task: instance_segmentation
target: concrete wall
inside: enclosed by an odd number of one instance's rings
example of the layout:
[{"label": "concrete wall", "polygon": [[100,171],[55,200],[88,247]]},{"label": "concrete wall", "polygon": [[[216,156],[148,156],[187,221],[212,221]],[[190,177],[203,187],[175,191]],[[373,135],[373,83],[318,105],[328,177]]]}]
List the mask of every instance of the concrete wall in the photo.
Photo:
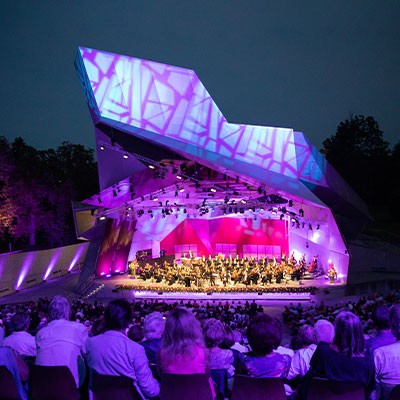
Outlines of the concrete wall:
[{"label": "concrete wall", "polygon": [[75,245],[39,251],[10,253],[0,255],[0,297],[10,294],[18,290],[21,290],[38,284],[45,280],[50,280],[68,273],[68,272],[80,269],[85,258],[89,244],[88,242]]}]

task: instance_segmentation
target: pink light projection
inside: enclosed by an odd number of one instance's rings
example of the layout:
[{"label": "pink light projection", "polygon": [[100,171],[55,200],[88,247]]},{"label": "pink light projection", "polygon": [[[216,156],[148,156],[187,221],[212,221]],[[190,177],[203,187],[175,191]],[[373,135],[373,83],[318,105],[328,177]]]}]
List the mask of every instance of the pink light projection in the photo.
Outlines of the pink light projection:
[{"label": "pink light projection", "polygon": [[83,246],[79,246],[81,247],[77,247],[76,251],[74,255],[68,268],[68,272],[71,272],[77,263],[83,253],[85,249]]},{"label": "pink light projection", "polygon": [[62,252],[62,248],[58,248],[53,254],[44,274],[43,279],[45,281],[53,270],[57,263],[59,259]]},{"label": "pink light projection", "polygon": [[26,277],[28,274],[36,256],[36,253],[32,252],[28,253],[25,259],[21,268],[15,288],[17,290],[19,290]]}]

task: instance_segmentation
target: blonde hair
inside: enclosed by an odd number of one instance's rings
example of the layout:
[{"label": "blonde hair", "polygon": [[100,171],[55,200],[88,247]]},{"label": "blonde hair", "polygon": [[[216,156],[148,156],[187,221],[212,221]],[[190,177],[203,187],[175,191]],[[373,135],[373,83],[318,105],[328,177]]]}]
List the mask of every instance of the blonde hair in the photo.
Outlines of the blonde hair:
[{"label": "blonde hair", "polygon": [[163,317],[160,312],[153,312],[145,316],[144,320],[144,324],[143,326],[145,338],[149,340],[161,338],[164,331],[165,326],[165,322]]},{"label": "blonde hair", "polygon": [[173,363],[176,358],[181,357],[189,358],[193,356],[196,348],[200,347],[204,347],[204,340],[201,328],[200,323],[191,312],[185,308],[178,307],[170,312],[166,321],[163,337],[162,352],[165,364]]}]

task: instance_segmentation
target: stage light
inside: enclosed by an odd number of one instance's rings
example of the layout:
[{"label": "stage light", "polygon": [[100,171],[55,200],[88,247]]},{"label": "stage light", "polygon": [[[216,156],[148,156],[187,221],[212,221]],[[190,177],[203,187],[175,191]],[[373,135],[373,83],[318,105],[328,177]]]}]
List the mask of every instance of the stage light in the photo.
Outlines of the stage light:
[{"label": "stage light", "polygon": [[106,219],[106,217],[104,216],[102,216],[98,219],[102,221]]},{"label": "stage light", "polygon": [[154,202],[158,201],[158,197],[157,196],[153,198],[153,201],[156,201]]},{"label": "stage light", "polygon": [[180,188],[179,191],[180,192],[182,193],[186,190],[184,188]]},{"label": "stage light", "polygon": [[176,175],[176,177],[177,179],[182,180],[182,176],[178,175]]},{"label": "stage light", "polygon": [[100,147],[100,150],[104,151],[105,149],[105,148],[102,144]]},{"label": "stage light", "polygon": [[272,212],[270,212],[274,215],[276,215],[277,214],[277,210],[276,209],[272,209]]},{"label": "stage light", "polygon": [[128,155],[126,154],[124,154],[123,157],[124,159],[128,159]]},{"label": "stage light", "polygon": [[149,165],[148,167],[153,170],[155,169],[155,166],[153,165]]},{"label": "stage light", "polygon": [[244,199],[242,199],[241,202],[242,204],[246,204],[248,202]]},{"label": "stage light", "polygon": [[210,188],[210,191],[214,193],[218,192],[216,191],[218,190],[214,188]]}]

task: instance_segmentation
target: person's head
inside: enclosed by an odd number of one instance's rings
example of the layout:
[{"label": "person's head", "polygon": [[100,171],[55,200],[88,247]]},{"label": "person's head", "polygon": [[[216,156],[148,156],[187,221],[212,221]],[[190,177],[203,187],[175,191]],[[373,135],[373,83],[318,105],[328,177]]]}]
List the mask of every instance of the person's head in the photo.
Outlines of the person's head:
[{"label": "person's head", "polygon": [[337,346],[339,352],[347,354],[348,357],[359,356],[364,353],[365,340],[364,338],[362,325],[360,319],[356,315],[351,312],[345,311],[341,311],[337,316],[335,320],[335,335],[333,343]]},{"label": "person's head", "polygon": [[194,347],[199,346],[204,347],[204,339],[200,324],[200,323],[190,311],[182,307],[178,307],[170,311],[166,321],[163,337],[163,343],[162,347],[171,358],[172,359],[178,355],[185,355],[185,352],[191,352]]},{"label": "person's head", "polygon": [[372,314],[372,318],[376,326],[379,330],[388,330],[390,329],[390,325],[389,318],[390,308],[386,305],[378,305],[375,309]]},{"label": "person's head", "polygon": [[229,325],[224,325],[224,338],[222,342],[220,343],[219,347],[223,349],[229,349],[235,344],[235,340],[233,331],[230,327]]},{"label": "person's head", "polygon": [[129,329],[127,336],[132,340],[139,343],[140,342],[144,339],[144,332],[142,327],[138,324],[133,324]]},{"label": "person's head", "polygon": [[304,325],[300,327],[298,334],[299,343],[301,347],[316,343],[316,339],[313,327],[309,325]]},{"label": "person's head", "polygon": [[160,312],[153,312],[149,314],[144,318],[144,325],[143,327],[144,331],[144,335],[148,340],[157,339],[161,338],[164,331],[165,325],[165,320]]},{"label": "person's head", "polygon": [[113,330],[122,331],[127,329],[132,320],[133,315],[132,310],[130,305],[128,301],[121,299],[110,301],[104,315],[105,323],[105,330]]},{"label": "person's head", "polygon": [[244,342],[243,341],[243,336],[241,332],[237,330],[234,330],[233,333],[235,342],[240,343]]},{"label": "person's head", "polygon": [[276,348],[278,347],[282,339],[282,330],[280,322],[276,319],[266,314],[258,314],[250,320],[247,330],[247,339],[254,353],[261,356],[269,354]]},{"label": "person's head", "polygon": [[390,309],[389,318],[391,331],[398,341],[399,339],[400,341],[400,304],[394,304]]},{"label": "person's head", "polygon": [[63,296],[57,295],[51,301],[49,307],[49,312],[50,320],[54,320],[63,319],[68,320],[70,319],[71,311],[70,305],[67,299]]},{"label": "person's head", "polygon": [[335,335],[335,329],[332,323],[327,320],[323,319],[320,319],[315,323],[314,328],[314,332],[316,339],[317,343],[321,342],[332,343]]},{"label": "person's head", "polygon": [[216,347],[220,345],[224,340],[225,334],[224,326],[222,322],[214,318],[211,318],[204,322],[203,330],[206,346],[209,348]]},{"label": "person's head", "polygon": [[13,315],[11,320],[13,327],[14,332],[24,331],[28,330],[30,323],[30,318],[28,313],[26,312],[18,312],[14,315]]}]

